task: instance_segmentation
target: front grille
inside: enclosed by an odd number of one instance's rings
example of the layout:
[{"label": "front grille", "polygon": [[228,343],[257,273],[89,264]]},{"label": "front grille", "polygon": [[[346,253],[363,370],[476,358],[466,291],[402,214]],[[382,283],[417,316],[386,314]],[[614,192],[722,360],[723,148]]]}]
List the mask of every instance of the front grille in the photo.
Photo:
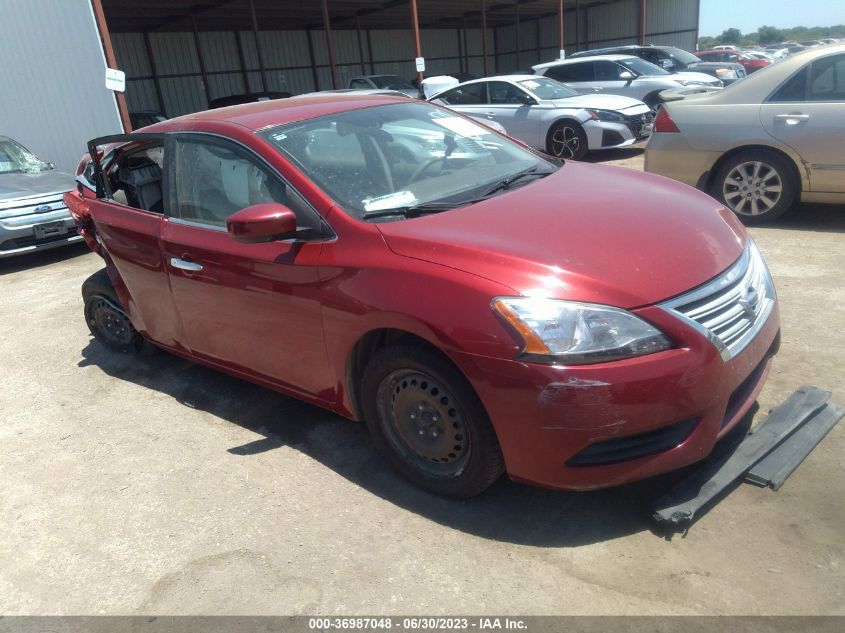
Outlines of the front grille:
[{"label": "front grille", "polygon": [[24,199],[0,202],[0,219],[5,219],[54,211],[66,208],[63,202],[63,194],[59,193],[32,197]]},{"label": "front grille", "polygon": [[698,419],[690,419],[640,434],[598,442],[587,447],[568,460],[567,465],[578,466],[602,465],[635,459],[651,455],[677,447],[687,439],[697,423]]},{"label": "front grille", "polygon": [[638,139],[648,135],[648,133],[644,133],[644,127],[653,125],[654,115],[650,112],[647,113],[634,115],[625,115],[626,124],[635,138]]},{"label": "front grille", "polygon": [[680,317],[710,339],[719,350],[723,360],[729,360],[741,352],[767,321],[775,302],[775,291],[769,272],[759,251],[750,239],[749,244],[738,261],[723,274],[701,287],[662,304],[661,307]]}]

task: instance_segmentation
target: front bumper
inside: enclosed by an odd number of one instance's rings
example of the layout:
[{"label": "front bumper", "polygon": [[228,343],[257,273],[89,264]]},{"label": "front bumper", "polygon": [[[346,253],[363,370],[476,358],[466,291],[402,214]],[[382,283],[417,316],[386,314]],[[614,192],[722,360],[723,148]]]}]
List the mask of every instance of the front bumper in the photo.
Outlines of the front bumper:
[{"label": "front bumper", "polygon": [[588,140],[588,146],[590,150],[600,150],[627,147],[643,139],[648,138],[651,133],[653,122],[653,116],[650,111],[631,115],[625,115],[625,122],[602,121],[590,120],[584,123],[584,127]]},{"label": "front bumper", "polygon": [[[714,345],[698,331],[657,307],[642,308],[634,312],[663,329],[679,346],[661,353],[615,362],[584,366],[557,367],[457,353],[453,357],[483,401],[500,441],[508,473],[512,479],[559,489],[586,490],[622,484],[677,469],[705,458],[715,445],[751,408],[765,381],[773,357],[779,345],[779,318],[777,303],[761,329],[741,353],[725,362]],[[684,432],[671,447],[631,459],[619,452],[620,459],[593,463],[573,457],[592,454],[584,449],[622,438],[637,440],[660,431]]]},{"label": "front bumper", "polygon": [[24,215],[0,220],[0,259],[26,253],[50,249],[81,241],[82,237],[78,232],[76,224],[67,208],[64,208],[46,213]]}]

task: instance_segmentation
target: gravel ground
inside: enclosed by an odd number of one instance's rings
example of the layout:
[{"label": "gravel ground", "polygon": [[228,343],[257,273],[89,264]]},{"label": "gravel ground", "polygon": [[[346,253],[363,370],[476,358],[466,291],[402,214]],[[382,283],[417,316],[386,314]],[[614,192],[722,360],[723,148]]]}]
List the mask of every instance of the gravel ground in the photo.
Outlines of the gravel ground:
[{"label": "gravel ground", "polygon": [[[693,526],[685,537],[665,538],[649,529],[647,503],[678,478],[673,475],[612,490],[579,494],[541,490],[503,480],[480,498],[461,503],[432,497],[409,486],[375,455],[362,425],[165,354],[136,358],[113,355],[91,340],[82,319],[81,281],[101,266],[101,260],[83,246],[0,262],[0,331],[4,345],[0,477],[0,614],[491,614],[845,614],[845,428],[836,428],[779,492],[741,485]],[[826,387],[845,405],[844,288],[841,280],[845,207],[804,206],[780,224],[751,231],[772,267],[781,303],[784,345],[758,403],[765,412],[802,384]],[[641,170],[642,151],[634,148],[601,159]]]}]

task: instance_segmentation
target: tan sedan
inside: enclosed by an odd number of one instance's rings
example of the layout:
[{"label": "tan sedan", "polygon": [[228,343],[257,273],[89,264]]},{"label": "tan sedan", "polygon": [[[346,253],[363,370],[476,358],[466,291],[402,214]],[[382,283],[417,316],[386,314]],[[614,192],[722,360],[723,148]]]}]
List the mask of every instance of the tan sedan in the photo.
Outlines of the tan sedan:
[{"label": "tan sedan", "polygon": [[645,170],[690,184],[708,192],[731,209],[747,223],[762,223],[778,218],[791,208],[796,200],[833,203],[845,203],[845,45],[837,44],[808,50],[762,70],[717,93],[693,96],[665,104],[655,119],[654,130],[646,149]]}]

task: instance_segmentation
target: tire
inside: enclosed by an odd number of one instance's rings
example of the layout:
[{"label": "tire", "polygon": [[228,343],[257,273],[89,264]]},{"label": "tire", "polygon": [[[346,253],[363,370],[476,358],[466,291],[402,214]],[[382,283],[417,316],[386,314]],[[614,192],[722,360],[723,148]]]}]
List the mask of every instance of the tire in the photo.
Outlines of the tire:
[{"label": "tire", "polygon": [[587,136],[582,126],[574,121],[566,120],[557,122],[550,128],[547,139],[547,153],[558,158],[574,160],[582,160],[589,150]]},{"label": "tire", "polygon": [[432,350],[414,344],[401,344],[378,350],[366,367],[361,384],[362,404],[370,433],[376,446],[403,475],[419,487],[439,495],[457,498],[468,498],[479,494],[495,482],[504,472],[504,461],[496,435],[482,404],[466,379],[452,364]]},{"label": "tire", "polygon": [[84,312],[86,323],[89,329],[96,339],[110,350],[130,354],[136,354],[140,352],[144,344],[144,340],[134,327],[125,313],[108,276],[106,269],[101,269],[83,282],[82,287],[82,295],[84,302]]},{"label": "tire", "polygon": [[747,150],[734,155],[723,162],[716,172],[711,185],[711,195],[731,209],[745,224],[761,224],[773,221],[779,218],[792,208],[799,194],[800,186],[792,164],[786,159],[778,154],[765,150]]}]

